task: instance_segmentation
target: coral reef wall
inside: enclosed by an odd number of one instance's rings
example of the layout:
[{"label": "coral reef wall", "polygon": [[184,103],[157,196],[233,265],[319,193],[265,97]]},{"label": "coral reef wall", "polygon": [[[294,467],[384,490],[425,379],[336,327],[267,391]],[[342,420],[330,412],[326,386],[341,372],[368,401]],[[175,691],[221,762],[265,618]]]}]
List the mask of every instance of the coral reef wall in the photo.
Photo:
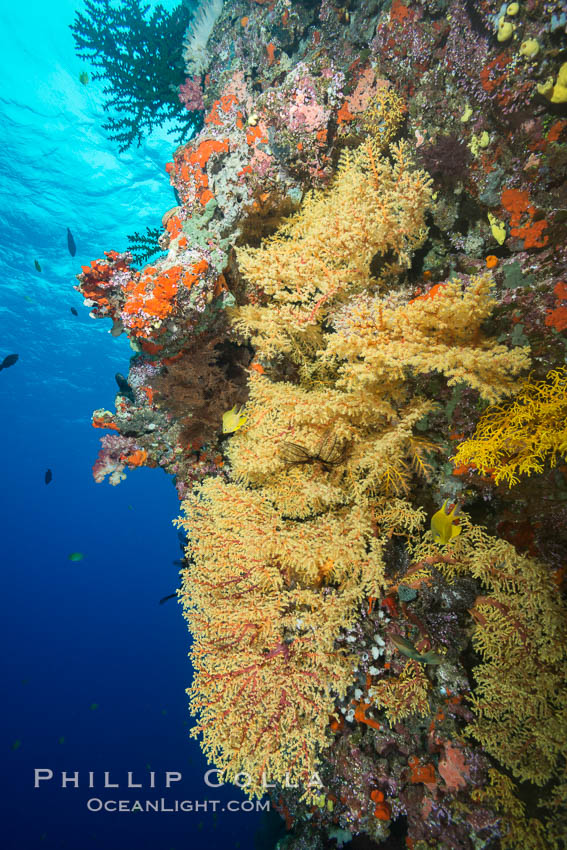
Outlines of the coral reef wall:
[{"label": "coral reef wall", "polygon": [[365,846],[424,848],[560,848],[566,846],[567,673],[565,584],[567,529],[566,401],[567,291],[567,23],[560,3],[533,0],[507,4],[408,0],[401,2],[243,0],[204,6],[185,37],[186,80],[179,88],[180,102],[202,115],[202,129],[164,164],[178,203],[164,214],[156,261],[139,269],[128,252],[110,251],[81,270],[78,286],[93,317],[112,319],[112,334],[127,333],[134,353],[114,411],[95,410],[92,425],[106,430],[94,477],[115,484],[139,465],[160,467],[175,478],[188,545],[178,593],[193,638],[190,707],[204,752],[230,782],[245,773],[250,796],[268,793],[290,829],[282,848],[322,848],[365,835]]}]

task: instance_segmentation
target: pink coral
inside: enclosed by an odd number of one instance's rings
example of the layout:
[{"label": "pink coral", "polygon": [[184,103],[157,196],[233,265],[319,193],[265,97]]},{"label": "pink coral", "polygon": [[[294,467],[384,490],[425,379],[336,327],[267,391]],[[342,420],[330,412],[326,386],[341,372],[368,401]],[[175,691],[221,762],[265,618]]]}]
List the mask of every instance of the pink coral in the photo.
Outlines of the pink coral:
[{"label": "pink coral", "polygon": [[252,97],[248,89],[245,78],[244,71],[236,71],[222,90],[221,95],[227,97],[233,96],[240,107],[243,107],[246,111],[250,111],[252,107]]},{"label": "pink coral", "polygon": [[450,791],[456,791],[466,786],[470,778],[470,767],[466,764],[463,752],[458,746],[454,746],[450,741],[446,741],[444,751],[444,758],[439,760],[438,770]]},{"label": "pink coral", "polygon": [[113,434],[104,436],[101,440],[102,447],[93,468],[93,476],[96,483],[101,483],[108,475],[110,484],[115,485],[126,477],[124,470],[126,464],[125,457],[140,449],[135,439],[123,437],[122,435]]},{"label": "pink coral", "polygon": [[292,103],[289,108],[289,128],[294,131],[301,130],[306,133],[312,133],[321,128],[327,125],[329,113],[316,99],[316,92],[312,82],[307,77],[300,81],[300,86],[295,93]]},{"label": "pink coral", "polygon": [[204,109],[203,91],[201,86],[199,77],[196,76],[192,78],[188,77],[185,82],[179,88],[179,99],[189,111],[196,111]]},{"label": "pink coral", "polygon": [[353,93],[347,100],[349,110],[353,113],[360,113],[365,111],[371,99],[375,94],[378,86],[388,86],[387,81],[380,80],[376,80],[375,72],[371,67],[363,70]]}]

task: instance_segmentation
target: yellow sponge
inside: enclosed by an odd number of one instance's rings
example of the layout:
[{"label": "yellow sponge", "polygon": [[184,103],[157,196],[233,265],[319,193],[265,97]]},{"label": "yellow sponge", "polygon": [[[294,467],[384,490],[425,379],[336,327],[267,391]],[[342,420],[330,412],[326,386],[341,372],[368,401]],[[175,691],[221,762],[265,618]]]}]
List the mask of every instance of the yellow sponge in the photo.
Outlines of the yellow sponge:
[{"label": "yellow sponge", "polygon": [[548,96],[552,103],[567,103],[567,61],[560,68],[557,79],[550,96]]}]

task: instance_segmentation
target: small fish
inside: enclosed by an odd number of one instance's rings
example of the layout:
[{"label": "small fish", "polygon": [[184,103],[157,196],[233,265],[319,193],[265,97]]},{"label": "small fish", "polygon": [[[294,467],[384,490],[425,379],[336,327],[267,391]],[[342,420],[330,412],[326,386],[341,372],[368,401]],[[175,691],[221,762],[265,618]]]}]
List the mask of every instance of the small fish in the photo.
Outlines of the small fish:
[{"label": "small fish", "polygon": [[17,739],[13,741],[11,747],[12,750],[16,750],[20,748],[22,742],[18,739]]},{"label": "small fish", "polygon": [[0,370],[13,366],[17,362],[19,358],[19,354],[12,354],[5,357],[0,364]]},{"label": "small fish", "polygon": [[445,500],[441,509],[434,514],[431,519],[431,528],[435,541],[446,545],[451,539],[459,535],[462,530],[455,513],[457,506],[455,505],[450,513],[446,513],[445,508],[449,500]]},{"label": "small fish", "polygon": [[84,554],[80,552],[74,552],[70,554],[69,553],[68,560],[69,560],[73,562],[77,562],[81,561],[84,557]]},{"label": "small fish", "polygon": [[35,270],[36,268],[37,272],[41,273],[42,269],[40,264],[36,258],[34,261]]},{"label": "small fish", "polygon": [[65,743],[65,738],[66,737],[62,736],[58,739],[58,743],[61,745]]},{"label": "small fish", "polygon": [[427,664],[441,664],[443,660],[439,655],[432,651],[429,651],[424,654],[420,653],[411,642],[399,635],[390,635],[390,640],[402,654],[411,659]]},{"label": "small fish", "polygon": [[75,307],[71,307],[70,310],[70,311],[74,316],[78,316],[78,312]]},{"label": "small fish", "polygon": [[49,467],[45,473],[44,479],[45,481],[46,486],[47,485],[52,481],[53,477],[52,471]]},{"label": "small fish", "polygon": [[229,434],[234,433],[242,427],[247,420],[247,416],[242,413],[242,406],[237,412],[237,404],[231,409],[223,414],[222,425],[223,434]]},{"label": "small fish", "polygon": [[90,706],[90,710],[93,711],[97,710],[99,708],[99,704],[95,702],[92,702]]},{"label": "small fish", "polygon": [[79,74],[79,80],[83,85],[87,85],[89,82],[89,76],[87,72],[84,71]]},{"label": "small fish", "polygon": [[71,232],[69,228],[67,228],[67,240],[68,248],[70,255],[74,257],[76,254],[76,246],[75,241]]},{"label": "small fish", "polygon": [[118,319],[113,319],[113,323],[112,327],[108,332],[115,338],[119,337],[124,331],[124,327],[122,321]]},{"label": "small fish", "polygon": [[172,593],[160,599],[159,602],[160,605],[164,604],[167,601],[173,598],[177,598],[177,593]]}]

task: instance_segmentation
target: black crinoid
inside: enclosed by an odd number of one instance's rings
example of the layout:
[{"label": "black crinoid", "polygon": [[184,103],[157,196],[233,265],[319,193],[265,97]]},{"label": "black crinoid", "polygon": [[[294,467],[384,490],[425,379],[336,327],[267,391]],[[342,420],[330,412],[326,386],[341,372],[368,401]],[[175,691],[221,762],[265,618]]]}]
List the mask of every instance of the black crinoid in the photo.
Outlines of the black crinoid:
[{"label": "black crinoid", "polygon": [[424,145],[418,149],[418,158],[425,169],[437,183],[451,189],[455,188],[459,182],[464,182],[468,175],[468,170],[472,160],[471,152],[463,139],[455,134],[450,134],[438,137],[437,141]]},{"label": "black crinoid", "polygon": [[341,443],[331,429],[327,429],[322,436],[314,450],[310,451],[300,444],[289,442],[282,443],[279,449],[279,456],[288,467],[310,464],[320,464],[327,472],[343,463],[347,455],[347,446]]},{"label": "black crinoid", "polygon": [[187,4],[182,4],[169,13],[160,4],[148,15],[150,4],[141,5],[141,0],[86,0],[84,13],[77,13],[71,26],[77,55],[94,66],[93,80],[104,79],[105,110],[111,113],[103,127],[108,132],[111,140],[118,142],[120,151],[124,151],[135,141],[139,146],[145,134],[167,121],[174,120],[180,141],[193,126],[198,130],[199,113],[189,112],[179,99],[178,90],[186,77],[183,56],[183,38],[192,16]]},{"label": "black crinoid", "polygon": [[145,233],[135,233],[127,236],[128,242],[128,250],[132,254],[134,263],[140,265],[146,262],[153,257],[164,252],[159,243],[159,236],[163,233],[163,229],[146,227]]}]

